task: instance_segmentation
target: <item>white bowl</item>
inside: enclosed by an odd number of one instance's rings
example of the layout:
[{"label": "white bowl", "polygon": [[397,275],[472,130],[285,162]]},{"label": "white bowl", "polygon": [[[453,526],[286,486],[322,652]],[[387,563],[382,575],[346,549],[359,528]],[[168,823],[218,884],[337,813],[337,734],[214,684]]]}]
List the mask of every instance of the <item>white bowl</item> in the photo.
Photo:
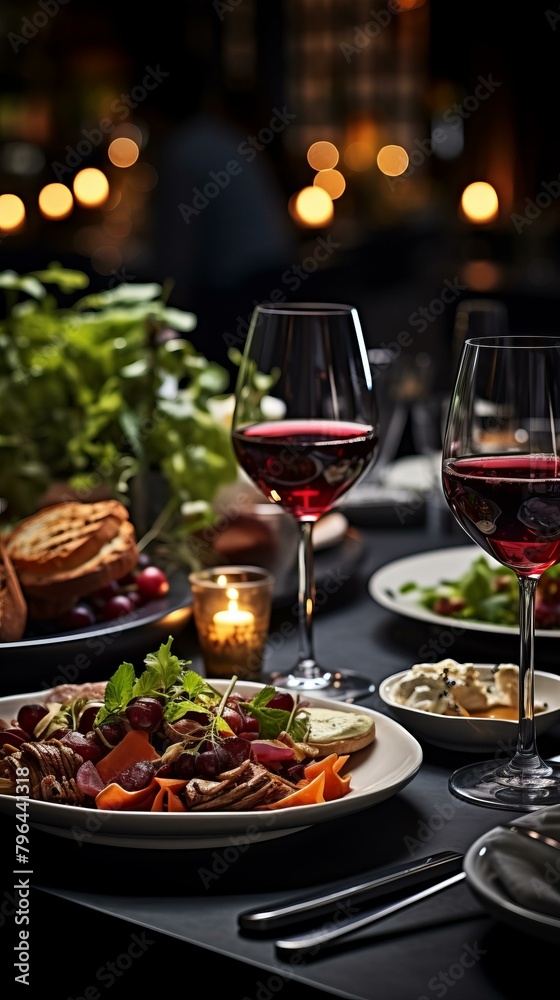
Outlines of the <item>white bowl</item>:
[{"label": "white bowl", "polygon": [[[384,679],[379,686],[378,691],[380,697],[400,723],[418,739],[423,740],[442,748],[455,751],[472,752],[491,751],[514,752],[517,737],[518,725],[516,721],[486,718],[446,716],[404,706],[394,701],[391,694],[393,687],[408,671],[401,671]],[[537,738],[560,720],[560,676],[535,670],[535,702],[546,703],[547,709],[535,715]],[[483,680],[491,680],[492,664],[475,664]]]}]

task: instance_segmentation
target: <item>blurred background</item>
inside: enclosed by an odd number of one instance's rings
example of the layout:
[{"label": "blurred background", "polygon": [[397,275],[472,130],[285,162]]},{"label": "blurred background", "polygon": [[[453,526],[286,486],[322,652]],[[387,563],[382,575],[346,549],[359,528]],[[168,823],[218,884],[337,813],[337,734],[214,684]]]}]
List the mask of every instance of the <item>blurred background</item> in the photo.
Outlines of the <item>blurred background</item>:
[{"label": "blurred background", "polygon": [[359,307],[369,349],[398,361],[401,392],[413,398],[447,388],[455,362],[458,306],[473,299],[503,303],[513,332],[556,332],[559,283],[560,138],[556,126],[560,13],[535,7],[514,16],[509,5],[450,4],[437,0],[192,0],[178,8],[165,4],[144,13],[130,4],[5,0],[0,17],[0,268],[24,273],[56,261],[88,273],[92,289],[111,288],[122,282],[159,281],[167,287],[170,303],[194,311],[198,322],[191,339],[209,357],[235,372],[227,351],[242,347],[252,308],[258,299],[351,301]]}]

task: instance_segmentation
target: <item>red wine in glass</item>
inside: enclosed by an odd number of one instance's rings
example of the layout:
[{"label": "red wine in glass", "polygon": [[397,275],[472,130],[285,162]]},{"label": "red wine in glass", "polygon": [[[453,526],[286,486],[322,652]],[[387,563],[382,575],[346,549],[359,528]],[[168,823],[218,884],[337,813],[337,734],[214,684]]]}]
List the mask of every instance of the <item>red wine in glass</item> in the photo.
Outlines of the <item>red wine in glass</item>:
[{"label": "red wine in glass", "polygon": [[519,587],[519,662],[518,727],[515,751],[508,755],[506,746],[496,747],[496,757],[460,767],[451,774],[448,787],[456,797],[481,805],[526,811],[560,804],[560,766],[556,760],[544,760],[538,752],[534,712],[535,628],[535,598],[538,581],[547,569],[560,562],[560,466],[558,460],[560,434],[560,338],[549,336],[510,336],[473,337],[465,340],[451,396],[442,451],[442,487],[447,503],[458,523],[480,548],[516,574]]},{"label": "red wine in glass", "polygon": [[[291,516],[298,526],[297,579],[298,654],[291,669],[271,672],[270,682],[305,694],[315,692],[336,698],[369,696],[376,687],[369,676],[352,670],[342,654],[331,667],[321,665],[315,657],[313,637],[314,610],[316,603],[312,533],[316,521],[340,501],[378,457],[379,418],[371,370],[358,312],[352,305],[332,303],[301,303],[260,303],[253,313],[240,367],[232,425],[232,445],[240,466],[270,502],[280,506]],[[271,408],[262,405],[264,392],[274,404],[274,417],[270,418]]]},{"label": "red wine in glass", "polygon": [[297,519],[313,521],[332,507],[336,500],[352,486],[370,463],[377,447],[377,434],[374,428],[347,421],[302,419],[262,422],[234,431],[232,437],[234,449],[240,465],[271,502],[279,504]]},{"label": "red wine in glass", "polygon": [[560,560],[560,483],[558,458],[553,455],[525,455],[516,453],[462,459],[447,462],[443,469],[443,481],[449,504],[457,520],[479,545],[495,558],[519,574],[540,574]]}]

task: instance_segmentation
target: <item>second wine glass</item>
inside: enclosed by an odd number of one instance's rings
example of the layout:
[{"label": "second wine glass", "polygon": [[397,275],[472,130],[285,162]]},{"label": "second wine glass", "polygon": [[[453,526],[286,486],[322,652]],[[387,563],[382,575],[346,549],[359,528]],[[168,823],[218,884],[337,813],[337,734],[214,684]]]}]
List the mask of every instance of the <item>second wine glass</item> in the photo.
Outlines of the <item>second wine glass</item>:
[{"label": "second wine glass", "polygon": [[[232,429],[233,444],[239,464],[270,501],[279,505],[295,519],[299,528],[298,563],[299,654],[295,665],[285,676],[274,675],[274,682],[288,688],[340,698],[370,693],[375,687],[371,680],[339,663],[322,667],[315,658],[313,638],[315,595],[312,532],[314,523],[354,485],[375,460],[378,450],[378,420],[371,373],[357,309],[345,304],[299,303],[279,305],[262,303],[254,311],[239,372]],[[258,404],[265,385],[283,412],[280,418],[263,420]]]}]

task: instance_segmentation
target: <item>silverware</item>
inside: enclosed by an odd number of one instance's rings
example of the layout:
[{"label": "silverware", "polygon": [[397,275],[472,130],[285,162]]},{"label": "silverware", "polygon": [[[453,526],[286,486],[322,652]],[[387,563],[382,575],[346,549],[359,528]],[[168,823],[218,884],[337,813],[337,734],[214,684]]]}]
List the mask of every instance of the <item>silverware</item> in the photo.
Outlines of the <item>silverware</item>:
[{"label": "silverware", "polygon": [[287,955],[312,953],[316,953],[325,946],[353,932],[390,916],[411,905],[458,883],[465,879],[465,872],[461,871],[444,880],[438,882],[400,900],[378,908],[370,913],[350,918],[336,926],[332,926],[280,940],[275,941],[276,950]]},{"label": "silverware", "polygon": [[272,904],[265,909],[244,911],[238,918],[239,927],[245,931],[258,932],[267,932],[287,926],[293,925],[332,913],[343,905],[350,906],[362,905],[375,899],[421,883],[438,876],[443,876],[458,872],[462,869],[463,855],[455,852],[447,851],[424,857],[413,863],[408,862],[380,870],[375,878],[366,882],[313,897],[303,896],[287,904],[279,905]]},{"label": "silverware", "polygon": [[522,826],[518,826],[513,823],[504,825],[503,824],[502,828],[513,833],[522,835],[540,842],[550,847],[560,849],[560,842],[557,840],[529,827]]}]

